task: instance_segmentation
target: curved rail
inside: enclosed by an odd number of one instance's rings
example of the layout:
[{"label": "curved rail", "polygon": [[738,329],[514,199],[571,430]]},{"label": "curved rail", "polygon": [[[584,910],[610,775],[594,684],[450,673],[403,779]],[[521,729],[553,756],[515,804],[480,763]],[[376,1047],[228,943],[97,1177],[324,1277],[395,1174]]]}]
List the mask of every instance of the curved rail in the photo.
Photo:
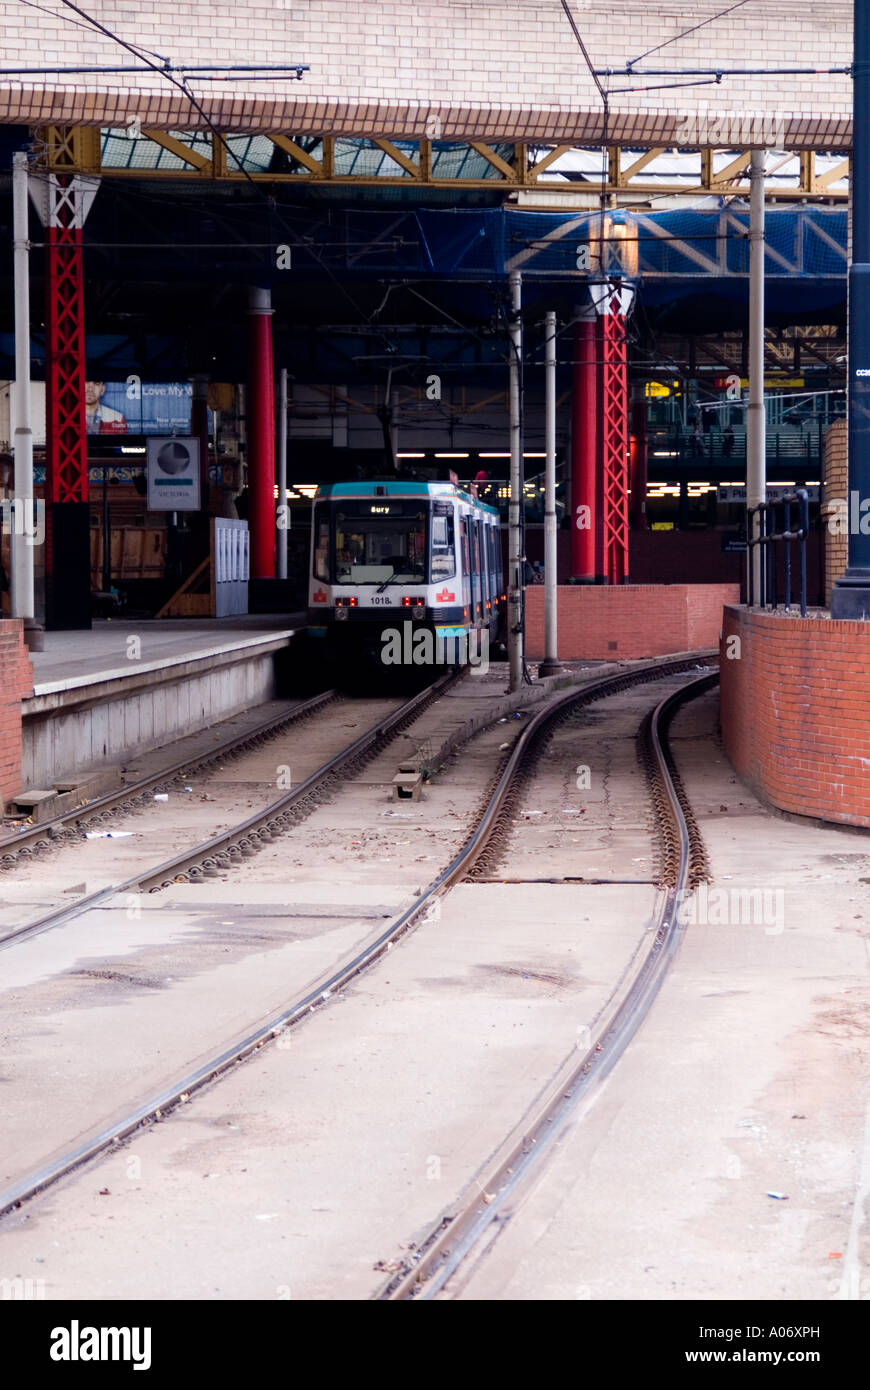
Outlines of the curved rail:
[{"label": "curved rail", "polygon": [[[68,1173],[135,1132],[144,1123],[161,1119],[170,1109],[303,1019],[325,1005],[341,989],[380,958],[418,921],[425,921],[433,901],[470,870],[479,857],[503,815],[508,813],[517,773],[534,751],[536,741],[553,723],[570,710],[632,686],[697,667],[697,657],[652,666],[597,680],[568,693],[538,712],[520,734],[466,844],[439,875],[364,948],[321,980],[279,1014],[259,1025],[115,1121],[81,1139],[74,1147],[53,1156],[39,1168],[0,1191],[0,1217]],[[417,1264],[408,1276],[411,1286],[416,1285],[423,1264]],[[449,675],[423,693],[433,699],[436,689],[453,678]],[[378,738],[375,730],[351,747]],[[408,718],[406,706],[390,719]],[[401,1274],[392,1278],[390,1289],[402,1278]],[[351,757],[351,749],[338,756],[343,759]],[[719,677],[704,677],[708,685]],[[300,797],[306,783],[295,791]]]},{"label": "curved rail", "polygon": [[718,675],[707,675],[661,701],[641,727],[657,814],[666,821],[663,839],[675,847],[674,874],[658,906],[652,943],[628,991],[579,1061],[573,1056],[562,1065],[543,1102],[509,1135],[484,1174],[477,1176],[470,1191],[455,1207],[442,1214],[401,1271],[393,1275],[376,1297],[388,1301],[435,1297],[465,1261],[479,1252],[486,1241],[496,1238],[507,1205],[560,1136],[579,1103],[601,1084],[632,1041],[656,997],[681,941],[683,926],[678,908],[704,862],[703,847],[668,746],[667,729],[674,714],[684,702],[700,695],[718,680]]},{"label": "curved rail", "polygon": [[29,859],[69,838],[76,839],[79,826],[86,823],[105,821],[137,804],[144,803],[149,793],[169,786],[183,775],[192,776],[204,771],[214,764],[243,753],[263,743],[288,725],[309,717],[338,697],[337,690],[329,690],[281,712],[251,729],[217,743],[204,755],[193,755],[172,764],[156,773],[132,782],[38,824],[0,838],[0,871],[12,868],[18,856]]},{"label": "curved rail", "polygon": [[[122,881],[97,890],[69,904],[14,928],[0,938],[0,950],[46,931],[51,930],[110,900],[118,894],[145,890],[156,892],[180,882],[196,882],[231,868],[309,813],[332,781],[340,775],[345,776],[373,752],[380,742],[396,734],[444,691],[457,677],[451,672],[411,698],[324,764],[300,784],[242,822],[158,864],[142,870]],[[327,700],[322,696],[316,698],[323,705]]]}]

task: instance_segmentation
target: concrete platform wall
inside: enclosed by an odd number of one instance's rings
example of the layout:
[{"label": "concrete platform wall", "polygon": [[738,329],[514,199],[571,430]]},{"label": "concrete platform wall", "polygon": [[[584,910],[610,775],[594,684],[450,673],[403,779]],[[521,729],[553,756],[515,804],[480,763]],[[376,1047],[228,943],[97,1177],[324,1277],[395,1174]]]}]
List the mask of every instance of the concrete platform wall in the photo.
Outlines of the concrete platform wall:
[{"label": "concrete platform wall", "polygon": [[158,674],[149,683],[138,679],[96,682],[55,696],[39,696],[24,703],[21,762],[21,786],[32,788],[52,788],[59,778],[113,764],[121,764],[136,755],[196,731],[240,711],[272,699],[277,691],[273,650],[238,655],[223,662],[202,658]]},{"label": "concrete platform wall", "polygon": [[22,734],[21,699],[33,692],[33,670],[23,638],[23,624],[20,620],[0,619],[0,808],[22,790],[21,774]]},{"label": "concrete platform wall", "polygon": [[726,751],[737,772],[757,793],[782,810],[851,825],[870,826],[870,623],[793,618],[730,607],[725,609],[721,655],[721,722]]},{"label": "concrete platform wall", "polygon": [[[653,657],[718,645],[723,605],[739,601],[739,586],[734,584],[676,584],[672,585],[560,586],[558,590],[558,647],[561,660]],[[527,589],[527,657],[536,661],[544,656],[544,586],[533,586]]]}]

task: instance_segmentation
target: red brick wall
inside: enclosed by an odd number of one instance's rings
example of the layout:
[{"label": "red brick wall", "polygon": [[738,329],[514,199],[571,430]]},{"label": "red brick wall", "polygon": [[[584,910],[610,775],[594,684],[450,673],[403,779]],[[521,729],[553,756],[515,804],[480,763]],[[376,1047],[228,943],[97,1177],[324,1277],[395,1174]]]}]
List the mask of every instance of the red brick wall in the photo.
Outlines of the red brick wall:
[{"label": "red brick wall", "polygon": [[[579,586],[560,586],[558,590],[558,651],[561,659],[639,658],[717,646],[723,606],[739,600],[739,586],[731,584],[702,585],[677,584],[673,585]],[[544,656],[544,586],[532,586],[527,589],[526,633],[528,659],[537,660]]]},{"label": "red brick wall", "polygon": [[0,809],[12,798],[21,792],[21,763],[22,741],[21,698],[33,693],[33,676],[31,663],[23,639],[23,626],[20,620],[0,619]]},{"label": "red brick wall", "polygon": [[[760,795],[783,810],[849,824],[870,826],[870,622],[795,619],[729,607],[725,609],[721,658],[721,721],[726,750],[737,772]],[[730,638],[740,638],[739,655],[728,656]]]},{"label": "red brick wall", "polygon": [[834,582],[842,576],[847,566],[848,534],[845,524],[837,524],[838,509],[848,502],[848,436],[846,419],[834,421],[826,433],[824,448],[823,495],[821,511],[825,541],[824,602],[829,607]]}]

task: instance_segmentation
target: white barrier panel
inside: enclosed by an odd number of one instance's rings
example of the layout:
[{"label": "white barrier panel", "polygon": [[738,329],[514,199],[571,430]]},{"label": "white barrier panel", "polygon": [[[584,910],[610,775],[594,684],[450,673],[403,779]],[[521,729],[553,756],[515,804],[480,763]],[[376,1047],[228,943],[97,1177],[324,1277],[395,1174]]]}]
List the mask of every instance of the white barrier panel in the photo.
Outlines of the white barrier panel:
[{"label": "white barrier panel", "polygon": [[250,575],[250,539],[247,521],[213,518],[212,570],[213,576],[214,613],[216,617],[230,616],[248,613],[248,583]]}]

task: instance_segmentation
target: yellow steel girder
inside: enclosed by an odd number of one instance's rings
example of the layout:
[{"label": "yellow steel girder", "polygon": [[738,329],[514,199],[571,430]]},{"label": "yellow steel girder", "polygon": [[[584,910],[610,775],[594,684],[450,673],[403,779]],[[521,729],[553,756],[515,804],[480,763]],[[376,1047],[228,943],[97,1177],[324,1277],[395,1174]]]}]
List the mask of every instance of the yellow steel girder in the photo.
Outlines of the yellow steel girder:
[{"label": "yellow steel girder", "polygon": [[[103,163],[101,157],[102,131],[95,127],[49,125],[34,131],[37,163],[49,170],[115,177],[161,180],[243,180],[300,184],[315,183],[370,187],[419,186],[460,189],[542,190],[550,194],[564,192],[567,200],[579,193],[604,193],[609,199],[634,194],[646,199],[659,195],[697,197],[712,193],[747,194],[749,185],[744,176],[750,157],[748,151],[728,151],[733,156],[725,168],[715,172],[712,148],[700,150],[701,173],[698,181],[655,181],[641,177],[665,150],[657,145],[640,154],[614,145],[607,148],[607,181],[603,184],[593,178],[581,183],[559,184],[541,178],[559,159],[577,147],[564,143],[546,149],[523,142],[504,142],[513,152],[510,160],[490,143],[475,140],[444,142],[419,139],[359,137],[361,146],[383,156],[385,172],[357,174],[336,169],[336,136],[317,136],[316,153],[304,146],[302,136],[270,131],[265,138],[289,157],[295,167],[291,171],[243,170],[228,143],[234,134],[187,134],[133,126],[111,132],[116,139],[126,137],[154,157],[163,149],[182,161],[179,168],[156,168],[146,162],[133,166]],[[815,151],[799,151],[799,177],[794,185],[767,187],[767,197],[773,200],[847,200],[849,191],[832,187],[849,176],[850,162],[846,157],[824,172],[817,172]],[[438,176],[435,155],[440,146],[472,150],[489,169],[488,177]],[[351,137],[341,137],[344,148]]]}]

